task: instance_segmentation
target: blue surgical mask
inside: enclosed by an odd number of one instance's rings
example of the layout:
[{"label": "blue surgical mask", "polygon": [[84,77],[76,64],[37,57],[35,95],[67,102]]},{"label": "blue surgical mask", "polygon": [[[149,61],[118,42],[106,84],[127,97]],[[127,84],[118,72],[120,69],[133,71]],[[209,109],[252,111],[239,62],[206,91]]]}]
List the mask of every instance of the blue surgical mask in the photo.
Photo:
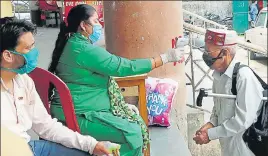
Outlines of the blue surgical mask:
[{"label": "blue surgical mask", "polygon": [[100,25],[93,25],[93,33],[87,37],[89,38],[89,39],[92,43],[93,44],[99,40],[101,36],[102,32],[102,26]]},{"label": "blue surgical mask", "polygon": [[33,49],[27,53],[25,54],[19,53],[14,50],[9,50],[11,53],[22,56],[24,59],[24,65],[16,69],[10,68],[1,67],[1,69],[13,72],[20,74],[30,73],[32,71],[37,67],[37,64],[39,53],[38,49],[35,48]]}]

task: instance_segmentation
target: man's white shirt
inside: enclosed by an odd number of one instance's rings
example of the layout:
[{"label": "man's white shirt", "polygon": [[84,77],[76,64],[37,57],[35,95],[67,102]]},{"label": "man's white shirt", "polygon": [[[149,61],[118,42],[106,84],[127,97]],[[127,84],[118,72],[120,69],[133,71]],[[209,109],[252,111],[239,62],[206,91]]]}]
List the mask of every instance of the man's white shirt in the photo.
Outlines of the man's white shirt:
[{"label": "man's white shirt", "polygon": [[[254,156],[254,155],[243,141],[242,136],[247,128],[249,128],[252,124],[252,123],[256,122],[259,111],[262,105],[262,93],[263,89],[261,85],[258,80],[253,73],[250,68],[244,67],[239,69],[237,76],[237,82],[236,86],[237,90],[237,99],[214,98],[214,104],[213,111],[211,117],[211,122],[215,127],[208,130],[208,135],[210,140],[219,139],[221,144],[222,156]],[[232,77],[234,68],[237,61],[233,60],[223,75],[215,71],[213,74],[214,79],[213,86],[213,93],[222,94],[227,94],[232,95],[231,89],[232,87]]]}]

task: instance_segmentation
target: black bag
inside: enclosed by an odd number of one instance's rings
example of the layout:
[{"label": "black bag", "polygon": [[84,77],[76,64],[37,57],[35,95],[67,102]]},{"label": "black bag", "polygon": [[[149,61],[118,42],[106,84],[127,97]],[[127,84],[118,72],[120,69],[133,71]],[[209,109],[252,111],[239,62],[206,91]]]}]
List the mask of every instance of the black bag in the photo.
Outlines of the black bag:
[{"label": "black bag", "polygon": [[[257,156],[268,156],[268,103],[267,101],[263,101],[263,105],[260,111],[261,111],[260,114],[257,119],[257,122],[253,123],[245,132],[243,135],[243,139],[244,141],[248,146],[251,151]],[[232,88],[231,90],[234,95],[237,95],[236,83],[238,70],[243,67],[249,67],[245,65],[240,65],[239,61],[235,66],[233,73],[232,80]],[[252,70],[254,74],[257,78],[261,84],[265,91],[263,96],[267,98],[268,85]]]}]

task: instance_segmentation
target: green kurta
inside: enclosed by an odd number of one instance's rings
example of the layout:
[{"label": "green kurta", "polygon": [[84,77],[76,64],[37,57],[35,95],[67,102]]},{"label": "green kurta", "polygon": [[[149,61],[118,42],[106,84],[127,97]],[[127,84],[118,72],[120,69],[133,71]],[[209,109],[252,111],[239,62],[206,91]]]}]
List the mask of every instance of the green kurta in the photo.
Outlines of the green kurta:
[{"label": "green kurta", "polygon": [[[121,149],[120,151],[122,156],[140,156],[143,142],[142,140],[141,129],[138,124],[129,122],[125,119],[115,116],[110,111],[110,101],[108,93],[108,88],[109,76],[127,76],[141,74],[150,72],[152,68],[151,60],[145,59],[130,60],[113,55],[108,52],[104,49],[100,47],[92,45],[87,39],[79,33],[75,33],[68,41],[65,47],[56,70],[56,75],[62,79],[66,83],[70,90],[73,99],[75,110],[80,128],[82,134],[87,134],[95,138],[100,141],[109,141],[121,144]],[[51,106],[51,110],[52,116],[57,118],[62,121],[65,121],[64,116],[57,91],[56,90]]]}]

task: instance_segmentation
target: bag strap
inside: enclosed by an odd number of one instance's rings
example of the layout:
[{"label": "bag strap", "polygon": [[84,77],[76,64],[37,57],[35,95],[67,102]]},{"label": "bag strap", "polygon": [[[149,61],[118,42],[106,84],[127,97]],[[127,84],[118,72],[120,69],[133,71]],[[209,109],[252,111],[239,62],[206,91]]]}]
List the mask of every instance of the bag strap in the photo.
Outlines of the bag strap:
[{"label": "bag strap", "polygon": [[232,86],[231,91],[233,95],[237,95],[236,83],[237,81],[237,76],[240,64],[240,62],[239,62],[237,63],[236,63],[233,71],[232,80]]},{"label": "bag strap", "polygon": [[233,95],[237,95],[237,90],[236,86],[237,80],[237,75],[240,68],[246,67],[250,68],[258,80],[261,84],[262,86],[265,90],[268,89],[268,85],[254,72],[251,68],[246,65],[240,65],[240,62],[239,62],[237,63],[236,63],[233,71],[232,80],[232,84],[231,93],[232,91]]}]

